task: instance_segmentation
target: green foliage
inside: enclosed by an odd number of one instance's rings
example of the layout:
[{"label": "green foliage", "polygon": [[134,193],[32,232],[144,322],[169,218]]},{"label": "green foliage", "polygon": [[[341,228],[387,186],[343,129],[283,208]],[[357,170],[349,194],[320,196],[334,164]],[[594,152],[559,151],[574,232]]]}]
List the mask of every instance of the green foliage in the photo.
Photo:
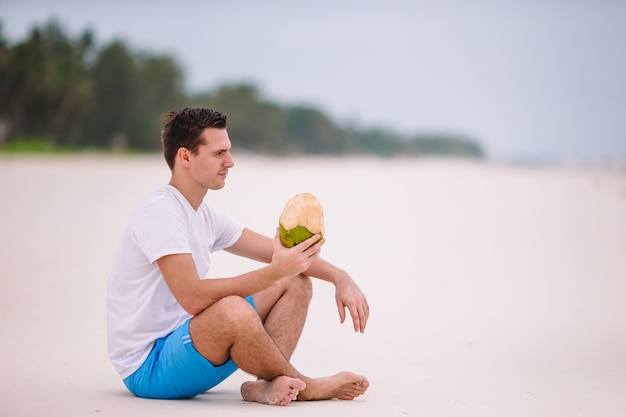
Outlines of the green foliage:
[{"label": "green foliage", "polygon": [[352,145],[352,137],[336,126],[322,113],[316,109],[304,107],[294,107],[287,110],[287,120],[286,133],[294,147],[296,151],[308,153],[344,154],[356,149]]},{"label": "green foliage", "polygon": [[4,151],[14,153],[48,153],[55,152],[59,150],[51,141],[39,138],[16,138],[4,145],[0,145],[0,151]]},{"label": "green foliage", "polygon": [[189,96],[183,90],[183,71],[170,56],[156,56],[131,50],[119,39],[97,49],[92,32],[86,31],[74,39],[66,35],[59,23],[51,21],[41,27],[34,27],[26,40],[12,45],[4,38],[0,23],[0,147],[4,149],[44,151],[73,148],[156,150],[161,148],[160,133],[162,115],[170,109],[183,106],[205,106],[214,108],[228,115],[229,135],[237,148],[284,155],[300,153],[341,155],[359,153],[385,156],[402,155],[459,155],[482,158],[483,152],[478,144],[466,138],[450,135],[419,135],[408,139],[388,130],[347,128],[339,126],[317,108],[301,106],[280,106],[263,98],[256,86],[244,83],[223,85],[214,90]]},{"label": "green foliage", "polygon": [[[34,28],[26,41],[13,47],[5,46],[0,59],[0,116],[7,120],[13,135],[40,136],[48,137],[54,143],[76,140],[81,134],[78,121],[84,116],[83,104],[89,93],[89,78],[82,60],[83,56],[92,46],[88,31],[78,40],[68,39],[58,24],[54,20],[42,28]],[[8,44],[3,38],[2,45]]]},{"label": "green foliage", "polygon": [[482,158],[484,155],[482,149],[472,140],[450,135],[435,134],[425,135],[414,136],[406,145],[404,152],[409,153],[425,155],[463,155],[478,158]]}]

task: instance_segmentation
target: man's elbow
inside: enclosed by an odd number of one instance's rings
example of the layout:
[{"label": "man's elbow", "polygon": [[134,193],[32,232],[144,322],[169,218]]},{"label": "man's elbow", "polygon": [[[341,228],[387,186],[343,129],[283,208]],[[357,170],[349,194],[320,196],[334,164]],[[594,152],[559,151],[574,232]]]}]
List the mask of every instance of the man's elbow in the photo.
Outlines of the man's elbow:
[{"label": "man's elbow", "polygon": [[195,316],[199,314],[209,306],[206,303],[206,301],[200,300],[194,297],[189,298],[180,302],[181,307],[190,315]]}]

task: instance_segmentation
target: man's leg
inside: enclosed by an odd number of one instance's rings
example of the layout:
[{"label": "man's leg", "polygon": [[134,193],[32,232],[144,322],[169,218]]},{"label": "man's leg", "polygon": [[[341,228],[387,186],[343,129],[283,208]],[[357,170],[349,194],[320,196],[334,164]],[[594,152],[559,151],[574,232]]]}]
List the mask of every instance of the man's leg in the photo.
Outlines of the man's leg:
[{"label": "man's leg", "polygon": [[[196,349],[215,366],[225,363],[230,357],[243,370],[260,378],[260,380],[242,384],[242,394],[245,400],[265,403],[285,405],[297,397],[302,400],[340,398],[341,399],[353,399],[365,392],[369,384],[366,378],[350,372],[343,372],[333,376],[322,378],[309,378],[298,372],[289,362],[282,349],[290,356],[293,351],[297,338],[282,339],[282,348],[270,337],[260,317],[250,304],[240,297],[232,296],[220,300],[192,319],[189,326],[190,334]],[[262,308],[266,321],[270,320],[270,326],[277,326],[284,316],[274,309],[280,302],[280,298],[272,309]]]},{"label": "man's leg", "polygon": [[288,279],[253,296],[254,304],[267,332],[286,358],[290,360],[302,333],[306,319],[310,302],[312,297],[312,286],[311,279],[307,276],[302,275]]}]

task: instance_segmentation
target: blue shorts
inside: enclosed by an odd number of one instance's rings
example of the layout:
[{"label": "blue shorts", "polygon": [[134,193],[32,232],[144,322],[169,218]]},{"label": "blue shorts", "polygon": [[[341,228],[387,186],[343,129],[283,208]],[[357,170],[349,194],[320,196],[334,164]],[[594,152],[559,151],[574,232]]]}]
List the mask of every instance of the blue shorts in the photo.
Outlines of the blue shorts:
[{"label": "blue shorts", "polygon": [[[124,383],[131,393],[139,397],[161,399],[175,399],[190,398],[202,393],[216,386],[239,369],[231,359],[221,366],[215,366],[200,354],[196,350],[189,334],[189,319],[180,326],[166,337],[157,339],[149,355],[139,369],[125,379]],[[254,307],[254,303],[251,296],[245,299]]]}]

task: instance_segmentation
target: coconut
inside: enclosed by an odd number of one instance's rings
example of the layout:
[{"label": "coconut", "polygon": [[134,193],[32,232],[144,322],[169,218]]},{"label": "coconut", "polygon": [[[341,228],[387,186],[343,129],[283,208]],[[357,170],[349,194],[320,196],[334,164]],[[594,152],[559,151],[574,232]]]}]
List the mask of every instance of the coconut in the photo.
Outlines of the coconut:
[{"label": "coconut", "polygon": [[279,228],[281,241],[284,246],[289,248],[294,246],[316,234],[323,236],[324,230],[323,208],[318,199],[309,193],[302,193],[293,197],[287,202],[279,220]]}]

